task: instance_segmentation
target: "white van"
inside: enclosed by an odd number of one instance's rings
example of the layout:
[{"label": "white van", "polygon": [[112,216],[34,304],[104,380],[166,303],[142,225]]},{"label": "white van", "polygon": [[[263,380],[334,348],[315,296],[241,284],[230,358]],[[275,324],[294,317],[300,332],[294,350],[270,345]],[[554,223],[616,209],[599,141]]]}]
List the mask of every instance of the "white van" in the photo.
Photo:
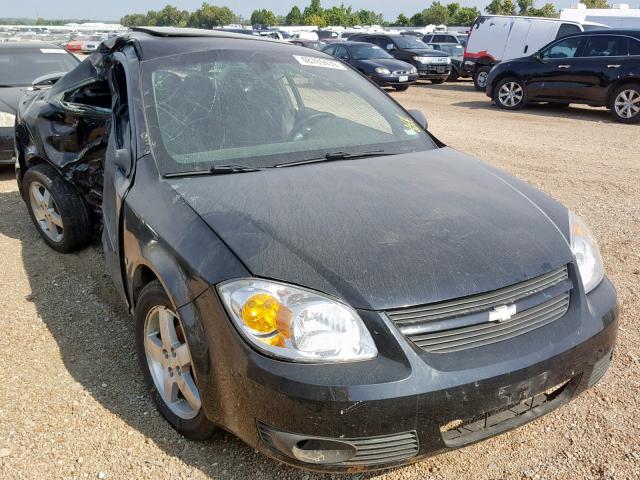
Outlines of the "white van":
[{"label": "white van", "polygon": [[531,55],[552,41],[566,35],[584,31],[585,27],[579,22],[535,17],[484,15],[477,18],[472,26],[465,51],[462,70],[474,78],[474,84],[477,90],[484,91],[486,84],[486,78],[492,66],[502,61]]}]

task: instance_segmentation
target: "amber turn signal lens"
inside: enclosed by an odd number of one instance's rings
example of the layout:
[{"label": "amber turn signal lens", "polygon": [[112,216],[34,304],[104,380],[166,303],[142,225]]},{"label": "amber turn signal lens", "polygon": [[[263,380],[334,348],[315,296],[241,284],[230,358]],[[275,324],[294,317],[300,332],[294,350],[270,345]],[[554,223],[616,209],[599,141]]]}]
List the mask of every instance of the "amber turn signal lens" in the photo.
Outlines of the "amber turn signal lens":
[{"label": "amber turn signal lens", "polygon": [[242,309],[242,319],[246,326],[255,332],[266,333],[274,332],[277,327],[277,323],[276,319],[280,304],[275,298],[268,294],[264,293],[260,293],[252,296],[246,301]]}]

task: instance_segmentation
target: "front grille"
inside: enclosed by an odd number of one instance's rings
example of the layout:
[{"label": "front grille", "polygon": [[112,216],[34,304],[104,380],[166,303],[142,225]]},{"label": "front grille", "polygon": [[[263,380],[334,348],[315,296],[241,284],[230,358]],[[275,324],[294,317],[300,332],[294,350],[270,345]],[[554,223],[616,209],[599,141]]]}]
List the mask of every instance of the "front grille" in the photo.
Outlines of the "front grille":
[{"label": "front grille", "polygon": [[[487,293],[419,307],[400,309],[387,312],[389,317],[405,336],[425,351],[436,353],[448,353],[483,346],[516,337],[549,324],[565,315],[570,305],[570,291],[572,286],[566,266],[521,283]],[[492,321],[492,315],[498,313],[496,309],[510,306],[515,313],[502,321]]]},{"label": "front grille", "polygon": [[284,435],[290,437],[299,437],[301,442],[312,438],[335,441],[348,444],[355,448],[355,454],[347,460],[333,464],[349,466],[385,464],[401,462],[417,455],[419,447],[416,431],[411,431],[388,435],[356,438],[335,438],[309,437],[302,435],[285,433],[259,422],[258,423],[258,431],[263,442],[270,447],[291,456],[291,452],[278,447],[284,443],[273,440],[279,435]]},{"label": "front grille", "polygon": [[391,72],[395,75],[409,75],[410,73],[409,71],[403,70],[400,70],[396,71]]}]

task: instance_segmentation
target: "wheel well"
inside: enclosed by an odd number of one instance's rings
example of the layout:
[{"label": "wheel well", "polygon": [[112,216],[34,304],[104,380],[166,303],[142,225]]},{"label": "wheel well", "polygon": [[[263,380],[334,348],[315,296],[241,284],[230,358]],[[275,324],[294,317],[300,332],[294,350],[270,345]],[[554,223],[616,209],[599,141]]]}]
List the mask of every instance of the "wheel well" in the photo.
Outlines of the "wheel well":
[{"label": "wheel well", "polygon": [[482,67],[493,66],[496,62],[490,58],[488,57],[480,57],[476,62],[477,67]]},{"label": "wheel well", "polygon": [[510,77],[512,77],[516,79],[521,80],[518,76],[513,74],[513,72],[509,72],[509,71],[503,73],[496,77],[492,85],[494,90],[498,83],[504,79]]},{"label": "wheel well", "polygon": [[606,106],[609,107],[613,99],[613,95],[615,91],[623,85],[631,84],[635,85],[640,86],[640,80],[636,78],[627,78],[625,79],[621,79],[611,86],[608,93]]},{"label": "wheel well", "polygon": [[140,265],[136,270],[133,277],[132,286],[131,290],[133,298],[132,299],[134,308],[137,303],[138,298],[140,293],[145,286],[154,281],[158,279],[154,272],[148,267],[144,265]]}]

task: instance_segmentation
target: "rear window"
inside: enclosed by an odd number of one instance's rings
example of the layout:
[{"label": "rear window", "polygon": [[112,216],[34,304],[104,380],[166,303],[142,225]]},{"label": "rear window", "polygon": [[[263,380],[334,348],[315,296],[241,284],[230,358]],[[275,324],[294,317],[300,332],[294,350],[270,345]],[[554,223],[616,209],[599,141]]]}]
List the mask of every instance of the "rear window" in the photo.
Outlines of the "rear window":
[{"label": "rear window", "polygon": [[629,40],[629,54],[632,55],[640,55],[640,41],[634,40]]},{"label": "rear window", "polygon": [[599,35],[589,37],[587,41],[583,56],[590,57],[599,57],[622,56],[628,55],[627,37],[618,36]]},{"label": "rear window", "polygon": [[44,48],[33,49],[9,48],[0,50],[0,85],[9,87],[20,86],[30,86],[35,78],[54,73],[66,73],[78,65],[78,60],[71,56],[67,51],[60,48]]},{"label": "rear window", "polygon": [[580,28],[576,25],[572,24],[562,23],[560,27],[557,34],[556,39],[561,38],[568,35],[581,32]]}]

